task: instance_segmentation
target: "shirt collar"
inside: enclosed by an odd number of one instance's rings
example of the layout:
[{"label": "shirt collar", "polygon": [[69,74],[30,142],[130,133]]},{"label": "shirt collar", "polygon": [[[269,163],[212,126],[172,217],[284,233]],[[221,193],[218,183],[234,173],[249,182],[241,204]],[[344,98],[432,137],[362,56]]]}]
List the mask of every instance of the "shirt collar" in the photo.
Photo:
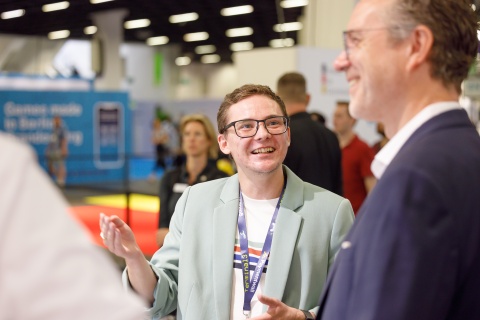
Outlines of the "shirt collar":
[{"label": "shirt collar", "polygon": [[457,109],[462,109],[458,102],[440,102],[429,105],[422,110],[403,126],[381,150],[376,155],[371,165],[371,169],[376,178],[380,179],[386,169],[391,162],[406,142],[418,128],[429,120],[438,115],[445,112]]},{"label": "shirt collar", "polygon": [[[216,168],[216,164],[214,160],[208,159],[205,167],[200,173],[193,184],[196,184],[200,182],[204,182],[208,180],[209,172],[213,169],[211,168]],[[180,173],[180,179],[182,183],[187,183],[188,185],[189,178],[189,174],[186,167],[186,163],[185,163],[181,166]]]}]

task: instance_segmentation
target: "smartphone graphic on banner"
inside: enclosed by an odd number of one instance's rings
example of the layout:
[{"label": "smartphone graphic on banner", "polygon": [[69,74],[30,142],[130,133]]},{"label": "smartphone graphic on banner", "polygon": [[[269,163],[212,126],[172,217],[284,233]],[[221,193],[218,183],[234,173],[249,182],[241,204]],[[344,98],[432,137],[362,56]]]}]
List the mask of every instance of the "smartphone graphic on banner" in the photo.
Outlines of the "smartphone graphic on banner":
[{"label": "smartphone graphic on banner", "polygon": [[102,169],[114,169],[121,168],[124,164],[125,141],[124,136],[123,106],[117,102],[98,102],[94,108],[94,127],[93,125],[94,135],[93,143],[94,149],[94,163],[97,168]]}]

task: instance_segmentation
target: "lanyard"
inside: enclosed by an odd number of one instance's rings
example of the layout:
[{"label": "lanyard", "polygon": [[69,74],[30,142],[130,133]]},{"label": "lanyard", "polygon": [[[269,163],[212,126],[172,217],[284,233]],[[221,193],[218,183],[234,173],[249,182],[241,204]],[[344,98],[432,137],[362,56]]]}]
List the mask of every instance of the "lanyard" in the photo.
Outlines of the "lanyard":
[{"label": "lanyard", "polygon": [[248,319],[251,311],[251,301],[257,289],[264,266],[270,253],[275,223],[286,186],[286,178],[284,184],[284,185],[278,201],[267,233],[262,251],[251,279],[250,278],[250,272],[249,268],[250,260],[248,249],[248,239],[245,216],[243,196],[240,190],[239,210],[238,221],[239,238],[241,253],[241,262],[243,275],[244,297],[243,313]]}]

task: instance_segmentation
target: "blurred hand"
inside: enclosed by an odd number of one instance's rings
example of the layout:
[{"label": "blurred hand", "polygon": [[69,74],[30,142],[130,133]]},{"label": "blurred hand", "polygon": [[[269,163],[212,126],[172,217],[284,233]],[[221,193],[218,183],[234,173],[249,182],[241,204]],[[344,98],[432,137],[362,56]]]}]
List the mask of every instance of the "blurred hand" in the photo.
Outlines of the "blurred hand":
[{"label": "blurred hand", "polygon": [[136,257],[141,251],[137,243],[133,232],[127,224],[116,215],[108,216],[101,212],[99,222],[101,231],[101,235],[103,235],[103,241],[105,245],[109,250],[109,251],[122,258],[127,259]]},{"label": "blurred hand", "polygon": [[263,314],[256,317],[250,318],[253,320],[304,320],[305,318],[304,314],[298,309],[292,308],[288,306],[279,300],[274,298],[272,298],[259,294],[258,298],[261,303],[268,306],[267,312]]}]

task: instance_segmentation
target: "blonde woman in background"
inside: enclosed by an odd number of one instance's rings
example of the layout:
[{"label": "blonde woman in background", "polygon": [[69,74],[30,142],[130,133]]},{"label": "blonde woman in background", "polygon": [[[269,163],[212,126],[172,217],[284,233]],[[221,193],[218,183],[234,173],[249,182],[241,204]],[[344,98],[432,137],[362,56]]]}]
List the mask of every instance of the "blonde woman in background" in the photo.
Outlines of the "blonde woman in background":
[{"label": "blonde woman in background", "polygon": [[168,231],[169,224],[175,208],[176,203],[186,188],[191,185],[228,176],[225,172],[218,169],[216,163],[218,155],[218,145],[216,139],[216,133],[211,122],[205,115],[199,114],[190,114],[183,117],[180,122],[180,132],[182,144],[182,150],[186,158],[182,165],[167,171],[160,182],[160,190],[159,194],[160,200],[159,228],[157,232],[157,244],[161,247]]}]

